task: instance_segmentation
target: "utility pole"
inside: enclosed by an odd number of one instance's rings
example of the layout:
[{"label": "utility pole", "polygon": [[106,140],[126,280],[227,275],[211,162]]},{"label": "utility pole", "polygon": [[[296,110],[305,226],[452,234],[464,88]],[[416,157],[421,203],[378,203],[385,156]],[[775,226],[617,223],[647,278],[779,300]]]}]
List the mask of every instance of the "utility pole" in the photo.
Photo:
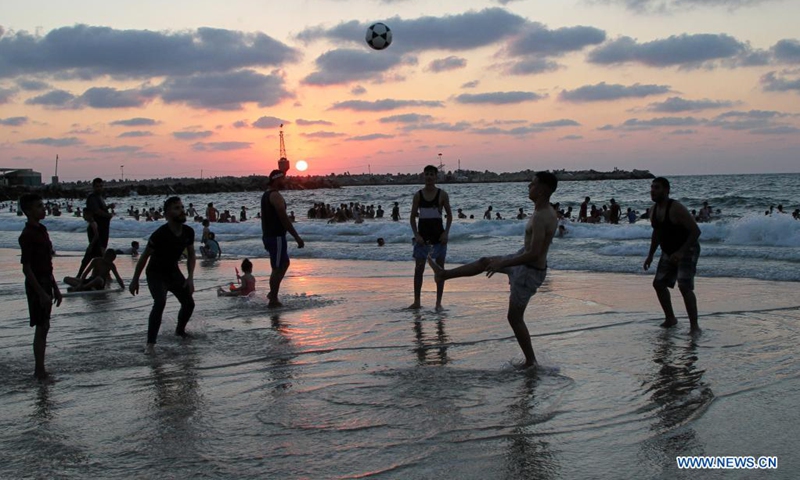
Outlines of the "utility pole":
[{"label": "utility pole", "polygon": [[368,172],[370,176],[371,174],[371,166],[372,165],[368,164]]},{"label": "utility pole", "polygon": [[203,169],[201,169],[201,181],[203,178]]},{"label": "utility pole", "polygon": [[121,180],[123,183],[125,179],[124,174],[124,165],[120,165],[121,173]]}]

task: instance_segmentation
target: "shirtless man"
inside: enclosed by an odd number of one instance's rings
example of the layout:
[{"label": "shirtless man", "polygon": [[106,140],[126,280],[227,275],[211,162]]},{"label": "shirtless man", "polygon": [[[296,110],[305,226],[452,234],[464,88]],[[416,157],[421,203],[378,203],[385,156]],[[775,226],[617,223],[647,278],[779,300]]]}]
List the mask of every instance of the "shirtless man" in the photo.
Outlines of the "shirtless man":
[{"label": "shirtless man", "polygon": [[508,274],[511,288],[507,317],[517,340],[525,356],[524,368],[535,365],[536,361],[529,333],[524,320],[524,313],[528,302],[542,284],[546,276],[547,266],[547,254],[558,226],[557,214],[550,204],[550,199],[557,187],[557,178],[550,172],[538,172],[529,186],[529,197],[534,203],[534,211],[529,220],[525,232],[525,246],[515,254],[495,257],[483,257],[472,263],[450,270],[445,270],[429,258],[429,264],[434,271],[437,283],[443,283],[447,280],[454,278],[477,275],[486,271],[487,278],[498,272]]},{"label": "shirtless man", "polygon": [[113,263],[117,255],[115,250],[108,248],[102,257],[94,257],[82,274],[80,278],[70,277],[64,277],[63,282],[71,286],[67,289],[70,292],[93,290],[104,290],[113,273],[121,289],[125,288],[124,283],[119,274],[115,264]]}]

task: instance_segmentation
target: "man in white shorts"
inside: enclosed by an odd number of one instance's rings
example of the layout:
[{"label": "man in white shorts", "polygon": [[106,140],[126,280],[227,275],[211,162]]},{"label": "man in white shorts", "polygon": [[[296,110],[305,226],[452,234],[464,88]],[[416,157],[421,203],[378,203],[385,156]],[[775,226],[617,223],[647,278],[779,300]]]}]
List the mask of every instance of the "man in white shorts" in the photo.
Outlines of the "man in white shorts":
[{"label": "man in white shorts", "polygon": [[508,313],[507,317],[517,340],[525,356],[524,368],[535,365],[536,361],[529,333],[524,320],[524,312],[530,299],[542,284],[546,276],[547,264],[547,254],[558,226],[557,214],[550,204],[550,199],[557,187],[557,178],[550,172],[538,172],[529,186],[529,197],[534,203],[534,211],[526,227],[525,234],[525,246],[515,254],[496,257],[483,257],[476,261],[447,271],[430,258],[428,262],[434,271],[437,283],[454,278],[477,275],[485,271],[488,278],[498,272],[509,275],[510,291]]}]

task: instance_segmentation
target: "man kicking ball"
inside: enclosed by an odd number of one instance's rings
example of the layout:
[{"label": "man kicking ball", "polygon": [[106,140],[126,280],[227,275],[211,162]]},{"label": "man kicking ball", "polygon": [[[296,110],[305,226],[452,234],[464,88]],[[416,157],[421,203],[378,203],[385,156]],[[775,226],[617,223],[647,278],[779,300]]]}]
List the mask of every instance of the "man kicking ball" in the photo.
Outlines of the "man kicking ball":
[{"label": "man kicking ball", "polygon": [[509,275],[510,291],[508,313],[507,317],[517,340],[525,356],[524,368],[535,365],[536,361],[529,333],[524,320],[524,312],[530,299],[542,284],[546,276],[547,266],[547,254],[558,226],[557,214],[550,204],[551,195],[556,191],[558,181],[554,174],[547,172],[537,172],[529,187],[529,197],[534,203],[534,211],[525,229],[525,245],[516,254],[494,257],[483,257],[476,261],[454,269],[445,270],[429,257],[428,262],[434,272],[437,283],[454,278],[478,275],[483,272],[489,277],[498,272]]}]

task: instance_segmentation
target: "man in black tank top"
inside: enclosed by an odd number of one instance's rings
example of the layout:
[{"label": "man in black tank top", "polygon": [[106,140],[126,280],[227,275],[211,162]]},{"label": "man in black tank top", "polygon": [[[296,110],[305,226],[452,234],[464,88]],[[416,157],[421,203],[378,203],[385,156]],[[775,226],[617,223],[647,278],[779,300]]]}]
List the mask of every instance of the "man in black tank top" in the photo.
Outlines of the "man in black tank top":
[{"label": "man in black tank top", "polygon": [[692,331],[699,332],[697,301],[694,291],[694,278],[700,251],[699,239],[701,232],[694,218],[683,204],[669,198],[670,185],[667,179],[660,177],[653,180],[651,187],[651,197],[655,204],[650,211],[650,217],[653,230],[649,253],[643,265],[644,270],[648,270],[652,262],[656,249],[660,246],[662,252],[653,284],[666,318],[661,326],[667,328],[675,326],[677,322],[672,306],[669,288],[674,288],[676,281],[684,300]]},{"label": "man in black tank top", "polygon": [[[427,165],[423,172],[425,187],[416,193],[413,199],[410,220],[411,227],[414,234],[413,243],[414,247],[413,256],[416,262],[414,278],[414,303],[408,308],[421,308],[420,298],[426,261],[429,255],[440,267],[444,267],[449,232],[452,222],[452,214],[448,194],[443,190],[437,188],[435,184],[439,170],[431,165]],[[443,295],[444,282],[437,282],[437,291],[436,310],[442,310],[441,300]],[[442,221],[442,208],[447,214],[446,228]]]}]

